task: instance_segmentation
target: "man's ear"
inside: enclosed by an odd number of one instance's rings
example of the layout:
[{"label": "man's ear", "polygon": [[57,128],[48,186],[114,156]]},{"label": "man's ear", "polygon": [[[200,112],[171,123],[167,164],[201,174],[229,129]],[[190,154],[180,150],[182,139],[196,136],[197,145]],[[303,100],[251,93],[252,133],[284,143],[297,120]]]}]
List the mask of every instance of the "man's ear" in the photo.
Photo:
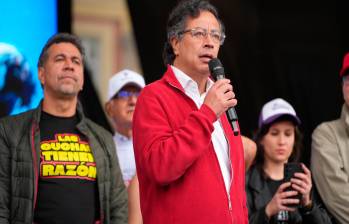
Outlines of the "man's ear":
[{"label": "man's ear", "polygon": [[105,109],[106,113],[110,118],[111,116],[111,112],[110,114],[111,110],[111,101],[107,101],[109,102],[105,103]]},{"label": "man's ear", "polygon": [[171,45],[174,53],[176,57],[177,56],[179,55],[179,44],[180,42],[178,38],[174,37],[173,37],[170,42]]},{"label": "man's ear", "polygon": [[38,70],[38,77],[42,85],[46,84],[45,83],[44,68],[43,67],[39,67]]}]

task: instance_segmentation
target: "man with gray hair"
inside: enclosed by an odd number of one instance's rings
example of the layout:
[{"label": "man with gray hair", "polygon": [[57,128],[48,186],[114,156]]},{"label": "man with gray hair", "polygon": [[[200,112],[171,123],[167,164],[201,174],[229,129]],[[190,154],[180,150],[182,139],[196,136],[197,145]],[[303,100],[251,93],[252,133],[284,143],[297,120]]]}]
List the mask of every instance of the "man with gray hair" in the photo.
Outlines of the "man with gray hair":
[{"label": "man with gray hair", "polygon": [[332,121],[324,122],[315,129],[312,136],[311,167],[315,184],[324,203],[329,211],[334,217],[337,223],[344,224],[349,223],[349,156],[349,53],[347,53],[343,60],[343,65],[339,75],[341,79],[344,102],[342,109],[340,118]]},{"label": "man with gray hair", "polygon": [[110,118],[115,132],[113,138],[116,145],[117,153],[121,170],[122,170],[123,179],[127,187],[131,180],[136,174],[136,170],[132,138],[132,123],[136,102],[141,89],[145,87],[145,82],[143,76],[135,72],[128,69],[125,69],[115,74],[109,81],[108,100],[105,106],[106,112]]},{"label": "man with gray hair", "polygon": [[248,220],[247,216],[246,199],[244,180],[244,156],[241,135],[234,136],[225,113],[227,109],[237,104],[230,80],[226,79],[219,80],[214,83],[210,78],[208,63],[212,58],[216,58],[220,47],[223,43],[225,37],[223,23],[219,20],[216,8],[206,0],[190,0],[179,2],[169,16],[167,28],[167,40],[164,51],[164,61],[168,66],[163,78],[145,87],[138,98],[133,123],[133,133],[136,163],[140,189],[140,201],[144,224],[156,224],[191,223],[210,224],[215,223],[224,224],[231,223],[247,224]]}]

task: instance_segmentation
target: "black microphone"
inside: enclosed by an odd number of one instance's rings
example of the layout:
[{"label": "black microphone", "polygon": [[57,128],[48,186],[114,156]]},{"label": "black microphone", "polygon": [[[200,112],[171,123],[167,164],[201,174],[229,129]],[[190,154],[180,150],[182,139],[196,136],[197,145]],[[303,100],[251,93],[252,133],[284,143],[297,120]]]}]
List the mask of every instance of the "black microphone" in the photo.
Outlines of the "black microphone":
[{"label": "black microphone", "polygon": [[[208,62],[210,72],[214,79],[217,80],[223,79],[225,78],[225,74],[223,66],[218,58],[213,58]],[[228,119],[233,131],[233,132],[236,137],[239,133],[239,128],[237,122],[238,119],[237,114],[234,108],[235,107],[230,107],[226,112]]]}]

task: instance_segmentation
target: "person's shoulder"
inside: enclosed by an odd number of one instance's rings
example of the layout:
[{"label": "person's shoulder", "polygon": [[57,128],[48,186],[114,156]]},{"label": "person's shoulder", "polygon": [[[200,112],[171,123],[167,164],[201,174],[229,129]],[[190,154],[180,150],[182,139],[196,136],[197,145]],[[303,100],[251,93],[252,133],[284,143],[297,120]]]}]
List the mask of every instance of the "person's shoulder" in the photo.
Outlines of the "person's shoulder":
[{"label": "person's shoulder", "polygon": [[164,100],[164,97],[168,95],[169,91],[168,87],[163,79],[159,79],[161,80],[157,80],[149,84],[143,88],[137,100],[137,104],[145,102],[149,102],[149,99],[156,100]]},{"label": "person's shoulder", "polygon": [[165,82],[163,78],[160,79],[155,81],[147,85],[142,89],[141,94],[144,93],[148,93],[146,94],[153,93],[158,93],[157,91],[160,89],[164,88],[165,84]]},{"label": "person's shoulder", "polygon": [[110,137],[112,138],[112,134],[110,132],[100,125],[88,118],[85,118],[85,120],[89,127],[95,132],[101,135],[101,136],[105,136]]},{"label": "person's shoulder", "polygon": [[259,169],[258,171],[257,166],[256,164],[253,164],[246,173],[246,176],[256,175],[256,173],[259,173]]},{"label": "person's shoulder", "polygon": [[256,189],[261,186],[262,181],[262,177],[261,173],[256,164],[253,164],[247,172],[245,176],[245,186],[249,188]]},{"label": "person's shoulder", "polygon": [[347,137],[346,130],[346,126],[342,119],[335,119],[337,120],[327,121],[322,123],[317,126],[314,130],[311,137],[312,137],[312,150],[315,151],[323,148],[325,144],[337,145],[338,141],[342,141],[342,139],[346,139]]},{"label": "person's shoulder", "polygon": [[315,128],[313,132],[313,136],[322,133],[331,133],[335,130],[341,127],[342,126],[344,126],[343,121],[340,119],[335,119],[337,120],[326,121],[321,123]]},{"label": "person's shoulder", "polygon": [[14,128],[19,128],[18,125],[23,124],[27,122],[31,122],[33,118],[34,109],[28,111],[20,113],[21,114],[11,115],[0,118],[0,124],[3,126],[10,126]]},{"label": "person's shoulder", "polygon": [[24,112],[16,115],[7,116],[0,119],[0,134],[3,138],[10,139],[14,141],[21,139],[21,137],[25,135],[30,132],[33,122],[33,110],[29,110],[31,111]]}]

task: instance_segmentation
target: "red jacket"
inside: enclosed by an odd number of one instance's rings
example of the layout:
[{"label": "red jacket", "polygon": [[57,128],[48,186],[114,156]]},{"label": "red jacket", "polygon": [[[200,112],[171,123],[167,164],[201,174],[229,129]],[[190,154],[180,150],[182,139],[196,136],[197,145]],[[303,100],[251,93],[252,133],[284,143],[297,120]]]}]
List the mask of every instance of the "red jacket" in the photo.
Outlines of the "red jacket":
[{"label": "red jacket", "polygon": [[235,137],[225,115],[221,117],[223,128],[229,144],[231,163],[234,175],[232,179],[230,191],[230,201],[226,191],[223,178],[211,139],[211,135],[214,129],[213,124],[216,120],[216,114],[204,104],[199,110],[192,100],[186,94],[169,66],[163,78],[145,87],[138,99],[133,120],[133,138],[138,178],[139,178],[141,206],[144,224],[170,224],[174,223],[183,224],[248,224],[244,178],[245,178],[243,149],[240,135]]}]

